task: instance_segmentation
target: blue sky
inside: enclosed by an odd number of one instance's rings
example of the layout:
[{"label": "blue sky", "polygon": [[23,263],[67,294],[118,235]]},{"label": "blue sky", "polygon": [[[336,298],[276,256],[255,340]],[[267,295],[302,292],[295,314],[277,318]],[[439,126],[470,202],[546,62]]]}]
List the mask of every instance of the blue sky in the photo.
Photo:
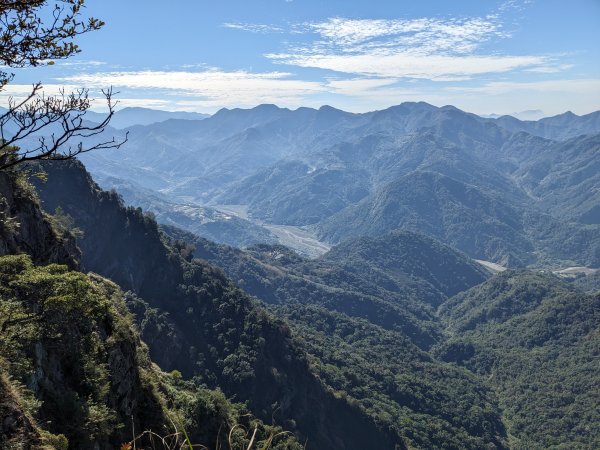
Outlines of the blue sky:
[{"label": "blue sky", "polygon": [[22,96],[34,81],[44,81],[48,93],[84,86],[95,96],[102,87],[114,86],[122,106],[144,106],[162,109],[213,112],[223,107],[250,107],[266,102],[292,108],[328,104],[346,110],[359,112],[385,108],[406,101],[426,101],[439,106],[450,104],[480,114],[542,110],[547,116],[570,110],[580,115],[600,109],[600,0],[419,1],[257,0],[232,1],[180,0],[169,2],[153,0],[87,0],[87,13],[106,21],[104,29],[79,38],[82,53],[67,61],[58,61],[54,66],[16,71],[16,78],[0,95]]}]

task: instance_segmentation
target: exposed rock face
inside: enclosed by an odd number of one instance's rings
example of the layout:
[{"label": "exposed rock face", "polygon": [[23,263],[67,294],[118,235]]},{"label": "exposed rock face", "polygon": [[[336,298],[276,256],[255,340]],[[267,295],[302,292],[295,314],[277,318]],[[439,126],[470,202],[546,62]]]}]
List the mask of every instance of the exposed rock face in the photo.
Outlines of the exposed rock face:
[{"label": "exposed rock face", "polygon": [[21,175],[14,172],[0,172],[0,255],[26,253],[30,255],[35,264],[41,264],[56,263],[65,264],[72,269],[77,268],[80,255],[74,240],[70,235],[58,236],[40,209],[34,194],[20,179]]},{"label": "exposed rock face", "polygon": [[[1,329],[0,379],[2,383],[0,417],[3,434],[16,436],[17,442],[33,442],[38,427],[44,444],[53,434],[64,434],[71,448],[110,450],[129,440],[136,430],[155,430],[164,434],[171,426],[164,413],[165,401],[158,392],[155,371],[126,311],[122,293],[116,285],[94,274],[85,275],[60,265],[34,266],[27,255],[0,256],[0,270],[2,311],[9,311],[9,318],[0,318]],[[27,393],[26,399],[35,398],[38,406],[29,401],[19,408],[20,391]],[[10,318],[20,315],[22,322],[11,323]],[[5,298],[14,299],[12,311]]]},{"label": "exposed rock face", "polygon": [[[35,418],[48,423],[50,431],[63,433],[67,429],[70,443],[77,448],[113,449],[131,436],[131,420],[134,416],[136,430],[157,429],[170,425],[163,416],[161,402],[146,374],[152,371],[145,347],[128,321],[123,295],[116,285],[98,276],[78,274],[80,281],[97,287],[107,299],[105,314],[95,321],[83,313],[74,320],[66,320],[59,337],[47,334],[47,320],[35,325],[38,329],[36,338],[32,341],[25,339],[19,360],[28,361],[31,365],[28,375],[19,381],[42,403]],[[20,254],[30,255],[18,270],[34,270],[31,265],[42,266],[55,263],[65,265],[70,269],[78,269],[81,254],[71,233],[58,231],[49,217],[42,212],[36,195],[21,173],[0,171],[0,256]],[[11,360],[5,361],[0,354],[0,448],[36,449],[53,448],[58,444],[48,439],[63,439],[41,430],[22,402],[18,390],[13,382],[21,377],[12,378]],[[77,428],[84,408],[78,412],[80,397],[84,404],[94,380],[82,381],[90,369],[85,364],[91,367],[105,367],[107,388],[106,405],[126,427],[93,439]],[[7,298],[13,298],[29,311],[43,312],[47,295],[57,294],[52,287],[49,291],[28,283],[25,291],[6,292]],[[65,280],[69,279],[67,268],[55,268],[46,274],[50,276],[65,273]],[[98,340],[96,349],[82,344],[95,335]],[[2,288],[11,286],[7,279]]]}]

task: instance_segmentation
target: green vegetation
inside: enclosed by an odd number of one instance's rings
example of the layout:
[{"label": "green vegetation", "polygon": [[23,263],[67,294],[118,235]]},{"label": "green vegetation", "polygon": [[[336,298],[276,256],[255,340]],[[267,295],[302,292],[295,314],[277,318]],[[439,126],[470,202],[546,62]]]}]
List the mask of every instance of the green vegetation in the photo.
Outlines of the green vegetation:
[{"label": "green vegetation", "polygon": [[64,434],[75,448],[91,447],[95,442],[106,445],[111,442],[115,445],[126,438],[131,415],[135,417],[137,427],[161,429],[161,424],[166,423],[161,402],[152,379],[149,361],[141,349],[136,348],[136,336],[132,328],[131,318],[118,311],[118,290],[113,284],[96,276],[92,277],[68,270],[67,266],[53,265],[35,267],[27,255],[0,257],[0,303],[1,315],[0,356],[6,363],[11,378],[25,384],[30,395],[39,400],[36,408],[27,412],[44,424],[48,423],[48,431]]},{"label": "green vegetation", "polygon": [[[330,108],[289,110],[266,104],[251,110],[222,110],[201,123],[161,122],[135,136],[128,158],[110,153],[89,160],[100,172],[140,178],[127,186],[128,208],[119,193],[102,191],[74,157],[92,150],[118,148],[129,138],[127,130],[117,139],[101,135],[113,115],[112,91],[105,91],[109,114],[96,123],[82,120],[91,103],[86,90],[47,98],[38,82],[22,101],[9,100],[0,122],[0,449],[86,449],[108,450],[204,448],[230,450],[499,449],[600,449],[600,283],[598,274],[566,281],[549,272],[560,265],[600,266],[600,135],[574,136],[598,131],[598,112],[579,119],[571,113],[530,124],[506,117],[494,122],[453,108],[411,103],[367,114],[352,114]],[[3,1],[0,8],[0,91],[13,80],[9,70],[52,63],[80,52],[74,38],[104,26],[98,19],[82,17],[86,0]],[[274,243],[275,236],[258,225],[204,207],[181,204],[182,198],[245,205],[253,217],[281,224],[310,226],[321,238],[340,245],[312,261]],[[157,218],[236,246],[259,242],[244,251],[211,242],[172,227],[158,228]],[[492,277],[465,255],[504,264],[512,269]],[[514,267],[545,267],[543,272],[515,271]]]},{"label": "green vegetation", "polygon": [[[90,448],[97,444],[102,448],[116,448],[119,444],[130,440],[134,430],[152,430],[159,435],[169,435],[174,424],[184,430],[192,442],[215,448],[222,441],[222,448],[247,449],[251,438],[247,431],[256,429],[255,444],[260,449],[269,441],[271,449],[301,449],[291,433],[283,433],[280,428],[266,425],[254,418],[243,405],[233,404],[220,392],[197,387],[194,383],[181,381],[176,374],[164,374],[151,364],[145,347],[141,346],[131,317],[127,312],[123,297],[116,285],[96,275],[85,275],[60,265],[34,266],[27,255],[0,257],[0,361],[2,365],[2,389],[18,393],[13,398],[21,397],[24,417],[29,417],[31,439],[43,443],[68,441],[71,448]],[[142,434],[137,445],[149,442],[150,434]]]},{"label": "green vegetation", "polygon": [[[316,261],[302,258],[283,246],[252,246],[243,252],[229,247],[216,245],[188,234],[177,233],[172,229],[166,230],[174,236],[192,242],[196,247],[195,255],[219,266],[246,291],[271,304],[314,304],[355,317],[364,318],[383,328],[398,331],[409,337],[418,347],[427,348],[438,339],[440,331],[435,318],[435,307],[441,303],[452,293],[466,289],[484,280],[487,274],[463,255],[422,235],[400,231],[377,239],[358,239],[336,248]],[[371,246],[376,250],[368,251]]]},{"label": "green vegetation", "polygon": [[171,224],[216,242],[239,247],[243,247],[258,243],[273,243],[277,241],[276,237],[265,228],[229,214],[225,214],[211,208],[169,201],[161,194],[141,187],[133,182],[127,182],[111,177],[102,180],[102,186],[115,189],[122,198],[125,204],[141,208],[146,211],[152,211],[157,222],[161,224]]},{"label": "green vegetation", "polygon": [[391,278],[396,280],[399,285],[406,283],[407,276],[422,279],[447,296],[454,295],[484,281],[488,277],[487,272],[465,255],[440,242],[421,234],[404,230],[397,230],[374,238],[363,238],[347,241],[335,247],[325,255],[324,259],[342,264],[356,273],[361,273],[366,277],[370,277],[373,273],[382,272]]},{"label": "green vegetation", "polygon": [[[378,236],[399,227],[427,234],[464,252],[474,258],[497,262],[509,267],[523,267],[531,265],[586,265],[594,267],[600,265],[600,225],[579,223],[574,220],[566,220],[560,212],[553,216],[529,205],[521,199],[514,199],[506,193],[480,185],[472,185],[440,173],[415,171],[384,186],[357,204],[350,206],[315,226],[321,237],[333,243],[356,236]],[[587,199],[588,204],[598,199]]]},{"label": "green vegetation", "polygon": [[522,227],[519,223],[519,210],[491,190],[483,187],[474,186],[437,172],[414,172],[388,184],[361,202],[340,212],[319,225],[320,236],[335,242],[354,236],[366,235],[376,236],[397,228],[404,228],[425,233],[465,252],[474,258],[495,261],[520,267],[531,262],[532,244],[523,236]]},{"label": "green vegetation", "polygon": [[450,294],[477,284],[487,277],[480,267],[461,254],[429,238],[415,233],[397,232],[379,238],[348,241],[317,260],[304,259],[282,246],[255,246],[243,251],[212,243],[169,227],[166,232],[179,239],[188,239],[196,245],[195,254],[221,267],[246,290],[268,303],[273,312],[290,324],[293,334],[299,338],[314,370],[322,381],[340,397],[358,405],[381,426],[391,430],[412,446],[418,448],[503,448],[506,444],[500,412],[490,391],[469,372],[435,360],[425,350],[443,337],[434,307],[448,299],[444,292]]},{"label": "green vegetation", "polygon": [[591,292],[596,291],[600,291],[600,270],[592,274],[585,276],[580,276],[573,280],[573,284],[584,291]]},{"label": "green vegetation", "polygon": [[378,422],[404,438],[411,448],[443,448],[482,449],[508,448],[500,411],[493,394],[481,381],[467,371],[448,364],[440,363],[425,352],[419,349],[400,333],[383,329],[365,320],[353,318],[314,306],[290,305],[273,308],[276,312],[289,321],[295,334],[302,340],[304,347],[309,354],[312,367],[323,381],[338,395],[358,404]]},{"label": "green vegetation", "polygon": [[[394,300],[421,319],[389,326],[376,315],[368,313],[377,310],[374,298],[391,301],[394,297],[385,295],[386,290],[398,293],[419,279],[450,293],[456,293],[485,279],[479,269],[461,255],[434,241],[412,233],[398,232],[377,238],[363,238],[342,244],[319,260],[306,260],[281,247],[258,246],[242,251],[211,243],[170,228],[169,234],[196,244],[195,254],[221,267],[244,288],[269,304],[272,311],[287,321],[309,355],[311,365],[323,382],[341,396],[357,403],[379,423],[394,430],[416,448],[507,446],[514,448],[594,448],[587,443],[597,434],[594,387],[600,381],[592,368],[597,355],[598,297],[583,295],[570,283],[552,275],[510,270],[451,298],[440,295],[428,297],[424,289],[416,289],[412,298],[405,295]],[[363,312],[352,306],[350,293],[354,292],[370,293],[369,307]],[[419,337],[427,329],[433,329],[433,350],[428,352]],[[578,286],[585,282],[594,286],[594,276],[576,279]],[[504,423],[508,427],[509,437],[504,436]],[[462,366],[472,374],[451,364]],[[431,429],[440,430],[432,436]]]},{"label": "green vegetation", "polygon": [[441,308],[441,314],[449,328],[449,339],[438,348],[436,353],[443,359],[456,362],[485,377],[497,392],[510,435],[511,447],[517,449],[567,448],[572,449],[587,449],[600,447],[600,415],[597,406],[600,402],[598,362],[600,343],[600,296],[596,294],[582,294],[566,283],[551,275],[508,271],[452,299]]}]

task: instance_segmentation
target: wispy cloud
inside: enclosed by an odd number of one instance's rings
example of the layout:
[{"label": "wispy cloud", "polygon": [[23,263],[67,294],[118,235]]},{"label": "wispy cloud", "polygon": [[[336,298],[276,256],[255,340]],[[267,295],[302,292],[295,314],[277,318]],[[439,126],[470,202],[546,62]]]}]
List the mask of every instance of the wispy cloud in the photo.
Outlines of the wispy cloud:
[{"label": "wispy cloud", "polygon": [[262,24],[241,23],[237,22],[230,22],[222,24],[223,27],[233,29],[262,34],[273,33],[281,33],[285,31],[284,28],[272,25]]},{"label": "wispy cloud", "polygon": [[526,69],[526,71],[530,72],[547,74],[554,73],[558,73],[572,68],[575,66],[572,64],[551,64],[549,65],[545,65]]},{"label": "wispy cloud", "polygon": [[97,67],[102,66],[107,64],[106,62],[93,60],[68,60],[64,61],[59,61],[54,63],[62,66],[83,68],[88,67]]},{"label": "wispy cloud", "polygon": [[325,69],[344,73],[383,77],[427,79],[444,81],[462,79],[481,74],[500,73],[548,64],[551,60],[548,56],[530,55],[519,56],[490,54],[480,51],[487,41],[509,37],[510,33],[503,29],[501,21],[494,14],[483,18],[451,19],[440,19],[426,18],[406,20],[387,20],[332,18],[321,22],[304,24],[298,27],[306,34],[314,34],[318,37],[311,42],[289,47],[286,51],[264,55],[275,62],[295,66]]},{"label": "wispy cloud", "polygon": [[534,56],[467,56],[427,55],[416,55],[409,52],[390,52],[392,53],[341,55],[337,54],[303,55],[268,55],[273,59],[283,63],[304,67],[313,67],[346,73],[385,77],[427,79],[437,81],[455,81],[468,79],[472,76],[491,73],[501,73],[542,64],[546,61],[544,57]]},{"label": "wispy cloud", "polygon": [[505,37],[509,34],[502,30],[502,26],[495,16],[489,16],[485,18],[451,19],[445,20],[425,18],[406,20],[400,19],[388,20],[331,18],[323,22],[305,24],[306,29],[317,33],[324,40],[319,43],[338,48],[344,51],[362,51],[372,49],[380,49],[401,48],[420,54],[427,54],[443,52],[456,53],[466,53],[474,50],[485,41],[493,37]]},{"label": "wispy cloud", "polygon": [[[10,97],[14,98],[16,100],[28,97],[33,91],[33,84],[12,84],[12,83],[3,87],[0,93],[0,98],[6,99]],[[58,84],[51,83],[43,85],[42,91],[37,93],[47,96],[58,96],[64,93],[67,95],[81,87],[74,84]]]},{"label": "wispy cloud", "polygon": [[335,93],[345,95],[355,96],[360,95],[367,95],[373,91],[387,87],[396,83],[396,79],[370,78],[355,78],[351,79],[329,79],[327,83],[327,88]]}]

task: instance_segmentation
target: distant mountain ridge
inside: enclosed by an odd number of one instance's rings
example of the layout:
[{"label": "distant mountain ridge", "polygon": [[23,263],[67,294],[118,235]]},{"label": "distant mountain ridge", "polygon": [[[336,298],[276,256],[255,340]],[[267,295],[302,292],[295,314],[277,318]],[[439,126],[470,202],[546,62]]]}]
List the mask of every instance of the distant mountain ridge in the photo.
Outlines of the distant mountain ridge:
[{"label": "distant mountain ridge", "polygon": [[[123,129],[138,125],[145,126],[173,119],[182,120],[201,120],[211,116],[209,114],[205,114],[193,112],[171,111],[139,107],[126,107],[116,111],[110,121],[110,126],[116,129]],[[95,122],[99,122],[103,121],[106,115],[92,111],[87,111],[85,117],[86,119]]]}]

